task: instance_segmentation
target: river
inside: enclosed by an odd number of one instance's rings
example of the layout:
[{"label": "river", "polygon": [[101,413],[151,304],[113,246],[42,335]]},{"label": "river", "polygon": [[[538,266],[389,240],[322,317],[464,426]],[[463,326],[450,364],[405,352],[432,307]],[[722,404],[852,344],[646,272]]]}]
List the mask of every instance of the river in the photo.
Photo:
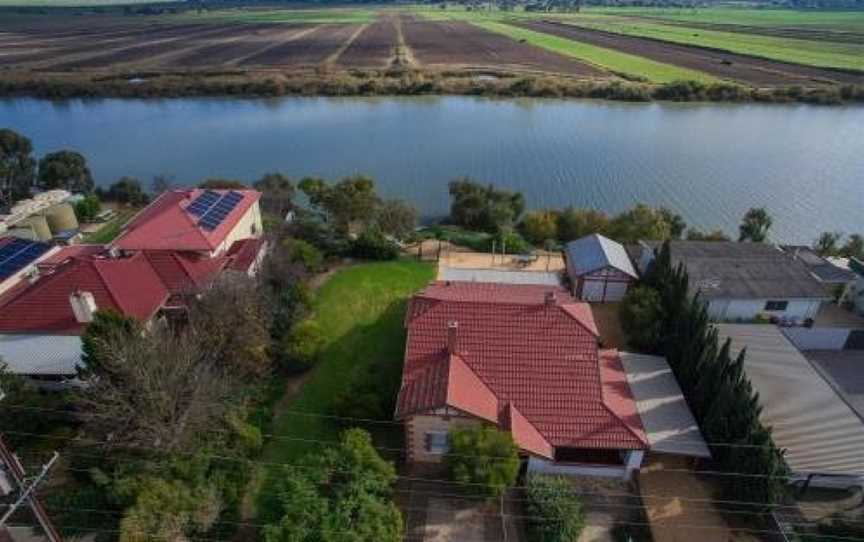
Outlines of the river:
[{"label": "river", "polygon": [[447,182],[461,174],[522,191],[531,207],[575,205],[617,212],[640,201],[675,208],[691,225],[734,232],[741,217],[750,206],[766,206],[774,218],[773,238],[789,242],[811,242],[820,231],[864,232],[864,107],[822,107],[802,105],[645,104],[529,99],[492,99],[457,97],[385,98],[289,98],[269,100],[218,99],[123,100],[115,99],[52,101],[20,98],[0,100],[0,127],[10,127],[32,138],[38,154],[67,147],[86,155],[98,184],[106,185],[127,174],[148,182],[156,174],[172,175],[178,184],[193,184],[209,176],[252,180],[269,171],[281,171],[296,179],[309,175],[334,179],[358,172],[374,177],[383,196],[410,199],[426,217],[445,215],[448,203]]}]

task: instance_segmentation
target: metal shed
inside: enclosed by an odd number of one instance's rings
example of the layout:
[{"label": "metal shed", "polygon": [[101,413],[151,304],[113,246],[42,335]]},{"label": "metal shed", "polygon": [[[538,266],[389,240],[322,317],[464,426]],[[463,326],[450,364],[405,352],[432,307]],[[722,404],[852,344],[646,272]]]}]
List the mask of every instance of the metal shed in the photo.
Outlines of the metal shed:
[{"label": "metal shed", "polygon": [[637,279],[638,275],[623,245],[599,234],[593,234],[568,243],[565,248],[567,271],[572,284],[574,296],[585,301],[594,302],[617,302],[623,299],[631,283]]}]

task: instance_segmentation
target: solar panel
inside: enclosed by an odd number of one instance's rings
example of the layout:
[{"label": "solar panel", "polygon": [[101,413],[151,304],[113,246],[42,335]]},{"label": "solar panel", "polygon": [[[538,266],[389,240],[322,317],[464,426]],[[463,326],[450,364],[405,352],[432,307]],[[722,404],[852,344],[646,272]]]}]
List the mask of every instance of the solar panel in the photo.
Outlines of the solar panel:
[{"label": "solar panel", "polygon": [[201,227],[209,231],[215,230],[243,198],[243,194],[233,191],[227,193],[209,206],[206,212],[202,214],[199,224]]},{"label": "solar panel", "polygon": [[207,190],[198,196],[186,209],[189,212],[194,215],[201,216],[206,213],[209,208],[220,199],[220,194],[211,190]]},{"label": "solar panel", "polygon": [[5,244],[0,248],[0,280],[3,280],[16,273],[30,264],[43,254],[49,250],[50,246],[46,244],[22,239],[13,239],[12,241]]}]

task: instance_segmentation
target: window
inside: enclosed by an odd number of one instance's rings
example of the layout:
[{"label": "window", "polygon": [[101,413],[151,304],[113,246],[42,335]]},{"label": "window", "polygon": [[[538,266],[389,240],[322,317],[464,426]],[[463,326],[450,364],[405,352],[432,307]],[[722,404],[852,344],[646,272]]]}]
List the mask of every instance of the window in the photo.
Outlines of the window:
[{"label": "window", "polygon": [[445,432],[427,432],[425,436],[426,442],[426,451],[432,454],[440,455],[446,453],[449,449],[448,434]]},{"label": "window", "polygon": [[772,300],[766,302],[764,310],[767,311],[785,311],[788,306],[788,301],[776,301]]}]

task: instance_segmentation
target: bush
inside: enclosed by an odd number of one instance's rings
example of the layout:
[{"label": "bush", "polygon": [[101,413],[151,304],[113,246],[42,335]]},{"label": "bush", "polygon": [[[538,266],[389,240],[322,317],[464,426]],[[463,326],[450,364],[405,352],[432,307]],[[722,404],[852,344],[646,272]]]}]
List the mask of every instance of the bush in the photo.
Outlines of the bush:
[{"label": "bush", "polygon": [[551,239],[553,240],[558,238],[558,220],[557,215],[554,211],[548,210],[536,210],[526,214],[521,223],[520,228],[526,239],[536,245],[540,245],[546,241]]},{"label": "bush", "polygon": [[315,320],[309,319],[296,324],[288,334],[282,340],[282,353],[283,365],[287,370],[301,372],[307,370],[316,362],[323,339],[323,333],[319,324]]},{"label": "bush", "polygon": [[620,308],[620,318],[622,327],[628,338],[628,343],[639,351],[649,353],[656,351],[661,340],[662,324],[662,307],[660,295],[656,290],[646,286],[636,286],[629,289]]},{"label": "bush", "polygon": [[454,428],[449,434],[450,450],[444,459],[453,480],[465,484],[476,493],[491,498],[498,498],[511,486],[515,483],[520,466],[518,450],[509,432],[500,431],[492,426]]},{"label": "bush", "polygon": [[385,237],[381,232],[375,229],[368,229],[361,234],[351,245],[351,253],[354,257],[372,260],[393,260],[398,258],[400,249],[398,245]]},{"label": "bush", "polygon": [[101,211],[101,204],[98,197],[95,195],[88,195],[76,203],[75,202],[74,210],[78,221],[83,223],[92,222]]},{"label": "bush", "polygon": [[569,482],[564,477],[541,475],[533,475],[528,478],[526,489],[527,497],[526,505],[527,527],[530,542],[574,542],[578,540],[585,524],[585,515],[580,499],[575,495]]}]

